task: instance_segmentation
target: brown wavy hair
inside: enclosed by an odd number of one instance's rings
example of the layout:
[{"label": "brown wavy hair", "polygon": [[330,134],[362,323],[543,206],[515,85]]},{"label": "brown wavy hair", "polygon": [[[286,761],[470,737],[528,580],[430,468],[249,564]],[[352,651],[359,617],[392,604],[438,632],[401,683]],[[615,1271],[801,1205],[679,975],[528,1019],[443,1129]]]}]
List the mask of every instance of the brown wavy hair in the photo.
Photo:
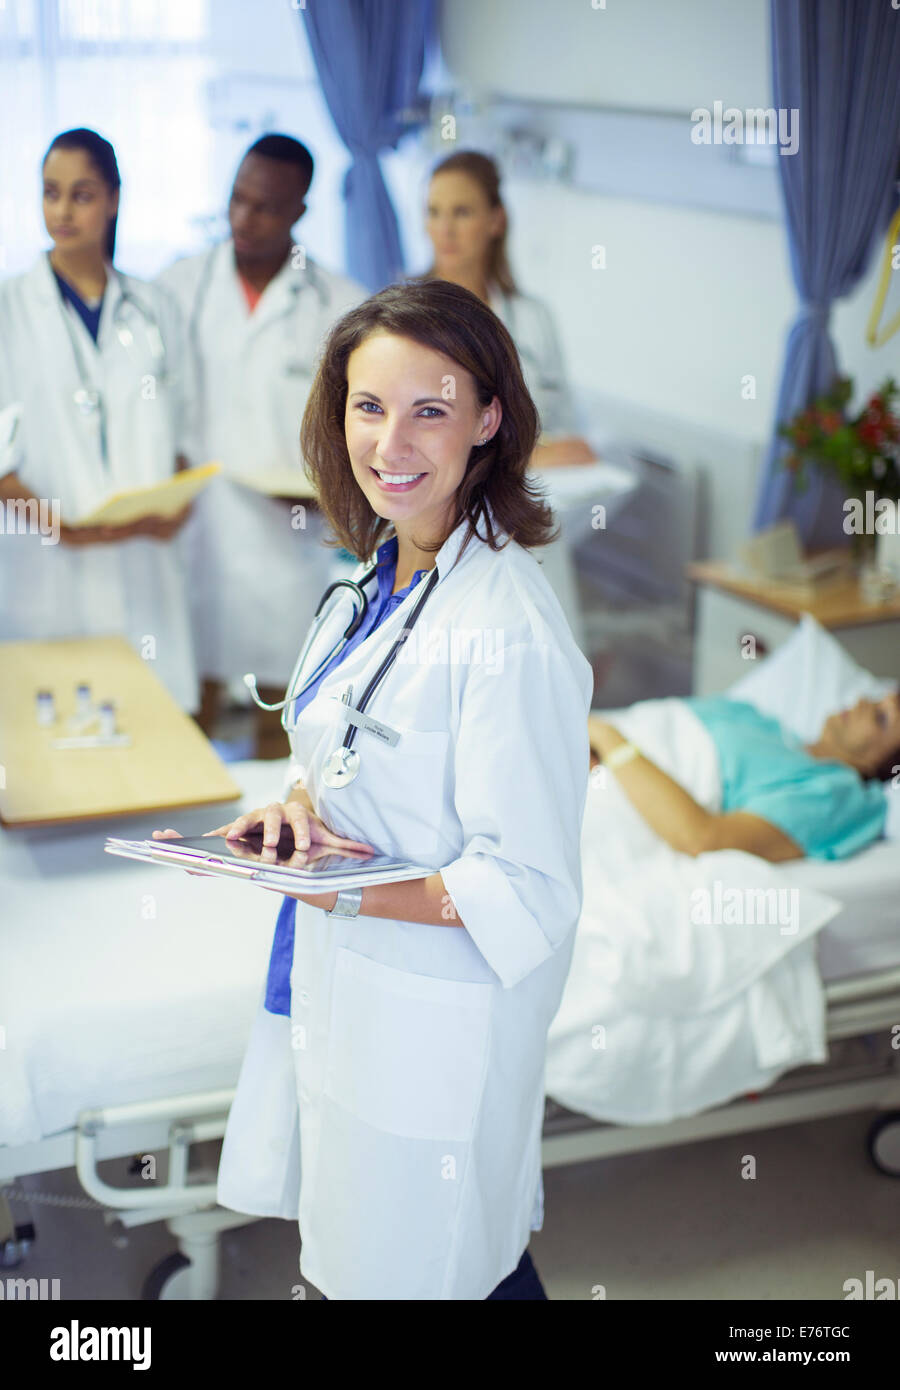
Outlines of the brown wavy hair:
[{"label": "brown wavy hair", "polygon": [[[306,472],[317,492],[318,504],[338,539],[327,543],[342,546],[360,561],[369,560],[393,524],[375,513],[353,475],[345,435],[347,365],[350,354],[374,333],[403,337],[447,356],[472,377],[479,408],[485,408],[496,396],[502,408],[502,422],[486,446],[473,447],[455,498],[455,512],[442,541],[419,548],[435,553],[460,523],[469,522],[460,555],[475,536],[495,550],[502,549],[496,531],[527,548],[546,545],[560,534],[539,484],[526,478],[526,470],[539,433],[538,413],[525,385],[516,346],[503,323],[474,293],[452,283],[436,280],[390,286],[350,311],[333,326],[327,338],[302,421],[300,441]],[[477,529],[483,521],[485,535]]]},{"label": "brown wavy hair", "polygon": [[[443,172],[457,172],[465,174],[479,185],[492,209],[501,208],[504,213],[504,228],[501,234],[491,242],[488,252],[486,278],[489,286],[495,282],[505,294],[516,294],[518,290],[509,263],[506,245],[507,237],[506,209],[500,194],[500,173],[494,160],[480,152],[463,150],[448,156],[431,171],[431,179]],[[433,264],[426,276],[433,276],[435,272]]]}]

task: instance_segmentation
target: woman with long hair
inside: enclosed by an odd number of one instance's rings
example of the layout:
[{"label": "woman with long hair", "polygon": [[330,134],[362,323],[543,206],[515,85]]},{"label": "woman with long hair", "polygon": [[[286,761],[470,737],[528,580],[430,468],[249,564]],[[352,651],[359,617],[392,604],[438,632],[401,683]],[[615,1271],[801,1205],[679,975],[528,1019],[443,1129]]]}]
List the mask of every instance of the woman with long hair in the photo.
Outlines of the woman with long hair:
[{"label": "woman with long hair", "polygon": [[[460,286],[434,280],[388,288],[345,315],[330,332],[300,434],[303,454],[334,536],[360,562],[351,589],[332,594],[286,697],[285,719],[292,745],[292,788],[285,798],[211,832],[235,838],[261,833],[271,854],[284,832],[300,862],[330,852],[381,852],[418,870],[403,881],[283,898],[266,983],[230,1116],[219,1173],[219,1201],[235,1210],[300,1220],[302,1273],[330,1299],[545,1299],[527,1249],[530,1231],[542,1227],[541,1137],[546,1034],[561,997],[581,908],[580,831],[588,780],[587,720],[592,677],[533,552],[552,539],[552,514],[527,469],[539,427],[510,334],[480,299]],[[291,597],[273,593],[272,622]]]},{"label": "woman with long hair", "polygon": [[151,516],[127,525],[78,525],[114,493],[164,482],[187,461],[191,406],[186,342],[180,312],[165,290],[121,273],[114,265],[121,180],[113,146],[96,132],[79,127],[56,136],[42,163],[43,213],[52,246],[29,271],[0,283],[0,407],[17,405],[21,419],[0,485],[0,502],[18,503],[21,517],[54,513],[53,537],[30,530],[0,539],[0,579],[7,591],[0,607],[0,638],[60,638],[116,633],[126,636],[185,709],[195,709],[198,695],[181,564],[175,539],[187,512],[169,520]]},{"label": "woman with long hair", "polygon": [[542,434],[532,458],[532,465],[541,468],[590,462],[594,455],[589,445],[574,433],[575,419],[557,330],[551,310],[541,300],[522,293],[513,276],[507,253],[508,215],[501,196],[499,169],[491,157],[476,151],[459,151],[442,160],[432,171],[427,197],[426,228],[433,247],[433,263],[427,275],[464,286],[490,306],[506,325],[519,351],[527,383],[540,415]]}]

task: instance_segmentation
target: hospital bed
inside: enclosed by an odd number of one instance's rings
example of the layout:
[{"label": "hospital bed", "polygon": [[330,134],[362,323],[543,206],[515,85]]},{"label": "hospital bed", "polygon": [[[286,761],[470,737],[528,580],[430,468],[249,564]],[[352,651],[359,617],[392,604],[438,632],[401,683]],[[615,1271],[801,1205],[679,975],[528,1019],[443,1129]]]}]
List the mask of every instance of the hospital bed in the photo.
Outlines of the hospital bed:
[{"label": "hospital bed", "polygon": [[[749,878],[752,865],[774,885],[789,886],[820,924],[794,953],[789,986],[768,1016],[766,1026],[776,1034],[771,1052],[778,1056],[778,1030],[789,1036],[795,1017],[814,1020],[806,1035],[796,1029],[797,1047],[784,1046],[781,1054],[815,1062],[770,1068],[766,1086],[737,1088],[735,1079],[753,1072],[744,1059],[704,1083],[708,1096],[724,1097],[688,1107],[689,1087],[646,1105],[602,1086],[588,1063],[573,1065],[578,1049],[565,1051],[567,1028],[576,1041],[615,995],[605,988],[602,974],[586,974],[590,992],[581,988],[575,962],[549,1040],[544,1145],[545,1164],[562,1164],[867,1109],[879,1111],[868,1132],[869,1155],[879,1172],[900,1176],[900,786],[886,787],[887,810],[885,837],[851,859],[831,862],[808,859],[773,865],[739,854],[737,879]],[[765,660],[747,663],[747,673],[725,693],[756,706],[806,743],[815,741],[828,714],[850,707],[860,698],[880,698],[893,687],[859,666],[831,633],[805,614],[787,639]],[[718,763],[709,737],[681,701],[649,701],[605,716],[642,747],[706,805],[714,806]],[[601,901],[602,893],[616,889],[607,867],[618,855],[617,833],[629,844],[628,817],[645,836],[648,832],[613,777],[609,793],[620,798],[614,810],[600,807],[604,793],[589,788],[582,845],[585,899],[575,950],[594,939],[616,942],[616,912]],[[656,937],[650,917],[618,933],[628,946],[628,969],[615,991],[637,974],[640,989],[657,974],[665,982],[668,967],[641,971],[641,934],[650,925],[649,952],[666,952],[671,933],[685,946],[675,891],[658,917]],[[704,872],[722,874],[730,850],[685,861],[652,837],[664,872],[666,855]],[[653,872],[650,859],[625,866],[626,894],[617,905],[625,912],[643,891],[630,881]],[[695,1020],[676,1006],[653,1014],[684,1039]],[[758,1028],[746,1056],[767,1043],[764,1028]],[[654,1120],[666,1109],[666,1123],[642,1123],[641,1109]],[[715,1014],[701,1011],[698,1039]],[[611,848],[592,853],[591,845],[608,838]],[[890,666],[900,680],[899,650]],[[752,946],[763,955],[758,928]],[[709,801],[702,789],[707,764]],[[590,956],[581,950],[581,971]],[[772,991],[771,975],[761,984]],[[716,944],[707,936],[701,949]]]},{"label": "hospital bed", "polygon": [[896,842],[881,841],[846,862],[805,861],[791,867],[791,882],[830,895],[842,903],[841,911],[817,936],[817,959],[824,985],[829,1062],[788,1072],[762,1094],[750,1094],[723,1105],[662,1124],[630,1125],[602,1124],[570,1111],[548,1096],[545,1108],[543,1159],[545,1167],[574,1163],[830,1116],[872,1110],[879,1112],[868,1128],[866,1141],[870,1159],[881,1173],[900,1178],[900,891],[900,851]]},{"label": "hospital bed", "polygon": [[[147,1296],[213,1298],[217,1284],[218,1233],[255,1219],[215,1207],[215,1173],[201,1174],[189,1165],[192,1147],[221,1137],[266,968],[279,897],[248,886],[147,871],[147,867],[101,852],[107,833],[142,838],[172,821],[185,834],[198,834],[239,814],[234,804],[55,828],[0,831],[0,881],[4,882],[0,950],[0,1183],[13,1212],[72,1203],[96,1211],[115,1230],[165,1219],[181,1250],[148,1277]],[[244,793],[241,810],[268,802],[285,777],[281,763],[263,762],[230,765]],[[159,1181],[137,1178],[130,1187],[112,1188],[101,1179],[96,1166],[104,1160],[156,1154],[166,1151]],[[75,1167],[86,1197],[65,1198],[20,1187],[24,1176]],[[19,1258],[14,1238],[4,1248],[7,1264]]]},{"label": "hospital bed", "polygon": [[[145,1297],[209,1299],[216,1295],[219,1232],[256,1219],[221,1209],[215,1204],[215,1174],[190,1168],[191,1148],[221,1137],[263,978],[278,898],[249,887],[160,873],[149,884],[145,867],[101,854],[102,837],[117,826],[96,822],[63,831],[22,831],[0,834],[0,875],[5,883],[0,1012],[5,1045],[0,1052],[0,1184],[15,1212],[24,1201],[40,1216],[40,1207],[73,1200],[94,1210],[112,1230],[165,1220],[179,1249],[148,1275]],[[871,1159],[883,1173],[900,1177],[900,1050],[868,1047],[865,1039],[890,1039],[900,1017],[900,857],[895,843],[880,842],[849,862],[795,864],[792,871],[844,905],[817,937],[818,960],[826,985],[827,1035],[835,1061],[787,1074],[764,1093],[657,1126],[605,1124],[568,1110],[546,1097],[543,1160],[548,1167],[842,1113],[879,1111],[868,1138]],[[144,1158],[165,1151],[159,1178],[114,1186],[99,1177],[102,1160]],[[249,807],[269,800],[282,770],[270,762],[231,765]],[[74,1165],[86,1197],[65,1199],[20,1186],[24,1177]],[[215,808],[178,814],[177,827],[195,834],[215,823]],[[130,836],[145,836],[161,818],[128,822]],[[5,1247],[8,1263],[18,1256],[13,1239]],[[848,1040],[861,1040],[852,1056]]]}]

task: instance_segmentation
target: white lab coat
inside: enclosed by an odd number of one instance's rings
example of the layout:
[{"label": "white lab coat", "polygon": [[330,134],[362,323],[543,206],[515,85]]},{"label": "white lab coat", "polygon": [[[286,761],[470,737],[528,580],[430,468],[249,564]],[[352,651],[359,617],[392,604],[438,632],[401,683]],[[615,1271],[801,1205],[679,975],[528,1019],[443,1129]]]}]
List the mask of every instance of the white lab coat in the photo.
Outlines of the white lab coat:
[{"label": "white lab coat", "polygon": [[[325,681],[292,735],[292,771],[302,775],[318,814],[337,832],[439,871],[464,928],[374,918],[332,919],[321,909],[298,903],[290,1018],[258,1012],[225,1135],[217,1197],[224,1206],[262,1216],[299,1217],[302,1274],[331,1299],[484,1299],[515,1267],[543,1216],[541,1158],[546,1033],[561,999],[581,906],[580,831],[588,781],[591,675],[534,556],[513,542],[497,553],[475,538],[454,568],[465,527],[459,527],[436,555],[439,579],[404,650],[371,703],[372,715],[402,732],[395,748],[359,732],[361,768],[354,782],[337,791],[321,783],[322,762],[344,737],[335,696],[351,683],[356,699],[406,620],[418,590]],[[466,663],[444,637],[496,633],[503,657]],[[308,660],[311,670],[347,617],[338,607]]]},{"label": "white lab coat", "polygon": [[541,419],[542,432],[548,436],[569,436],[577,433],[574,409],[568,385],[561,345],[552,312],[541,300],[520,293],[506,294],[494,286],[489,295],[490,307],[504,323],[518,350],[526,383]]},{"label": "white lab coat", "polygon": [[[191,382],[181,315],[172,297],[154,285],[122,276],[128,296],[124,301],[118,276],[108,276],[96,346],[75,311],[63,302],[46,254],[30,270],[0,284],[0,408],[17,402],[23,407],[18,433],[3,460],[4,471],[15,471],[36,497],[57,500],[62,521],[80,519],[116,491],[163,482],[174,473],[177,453],[188,451]],[[118,543],[75,548],[42,542],[38,534],[0,536],[0,639],[41,639],[110,634],[125,635],[185,710],[198,707],[198,691],[179,542],[138,537]],[[99,413],[83,414],[73,398],[84,387],[99,390],[105,406],[107,462],[102,458]],[[151,347],[154,326],[162,338],[166,354],[164,372]],[[87,382],[82,380],[65,318],[79,346]],[[118,335],[127,328],[132,336],[127,346]]]},{"label": "white lab coat", "polygon": [[201,675],[227,681],[253,670],[261,684],[284,686],[333,564],[334,551],[322,545],[327,529],[321,515],[311,509],[294,514],[287,502],[268,498],[232,480],[251,474],[293,468],[303,477],[299,441],[300,425],[324,337],[335,321],[367,296],[364,288],[307,260],[303,269],[290,256],[250,313],[235,267],[233,243],[229,239],[207,252],[177,261],[159,278],[177,297],[189,327],[190,340],[200,368],[199,451],[205,460],[222,462],[223,472],[200,501],[190,536],[192,613]]}]

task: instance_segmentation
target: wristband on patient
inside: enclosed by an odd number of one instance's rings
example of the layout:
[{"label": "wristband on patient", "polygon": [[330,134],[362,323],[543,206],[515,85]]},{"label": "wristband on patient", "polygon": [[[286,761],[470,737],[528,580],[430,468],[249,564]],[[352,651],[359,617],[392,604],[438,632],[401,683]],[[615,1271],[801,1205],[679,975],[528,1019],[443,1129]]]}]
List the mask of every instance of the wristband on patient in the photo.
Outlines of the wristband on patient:
[{"label": "wristband on patient", "polygon": [[605,765],[612,770],[617,769],[635,757],[640,755],[640,751],[634,744],[629,741],[618,746],[603,760]]}]

